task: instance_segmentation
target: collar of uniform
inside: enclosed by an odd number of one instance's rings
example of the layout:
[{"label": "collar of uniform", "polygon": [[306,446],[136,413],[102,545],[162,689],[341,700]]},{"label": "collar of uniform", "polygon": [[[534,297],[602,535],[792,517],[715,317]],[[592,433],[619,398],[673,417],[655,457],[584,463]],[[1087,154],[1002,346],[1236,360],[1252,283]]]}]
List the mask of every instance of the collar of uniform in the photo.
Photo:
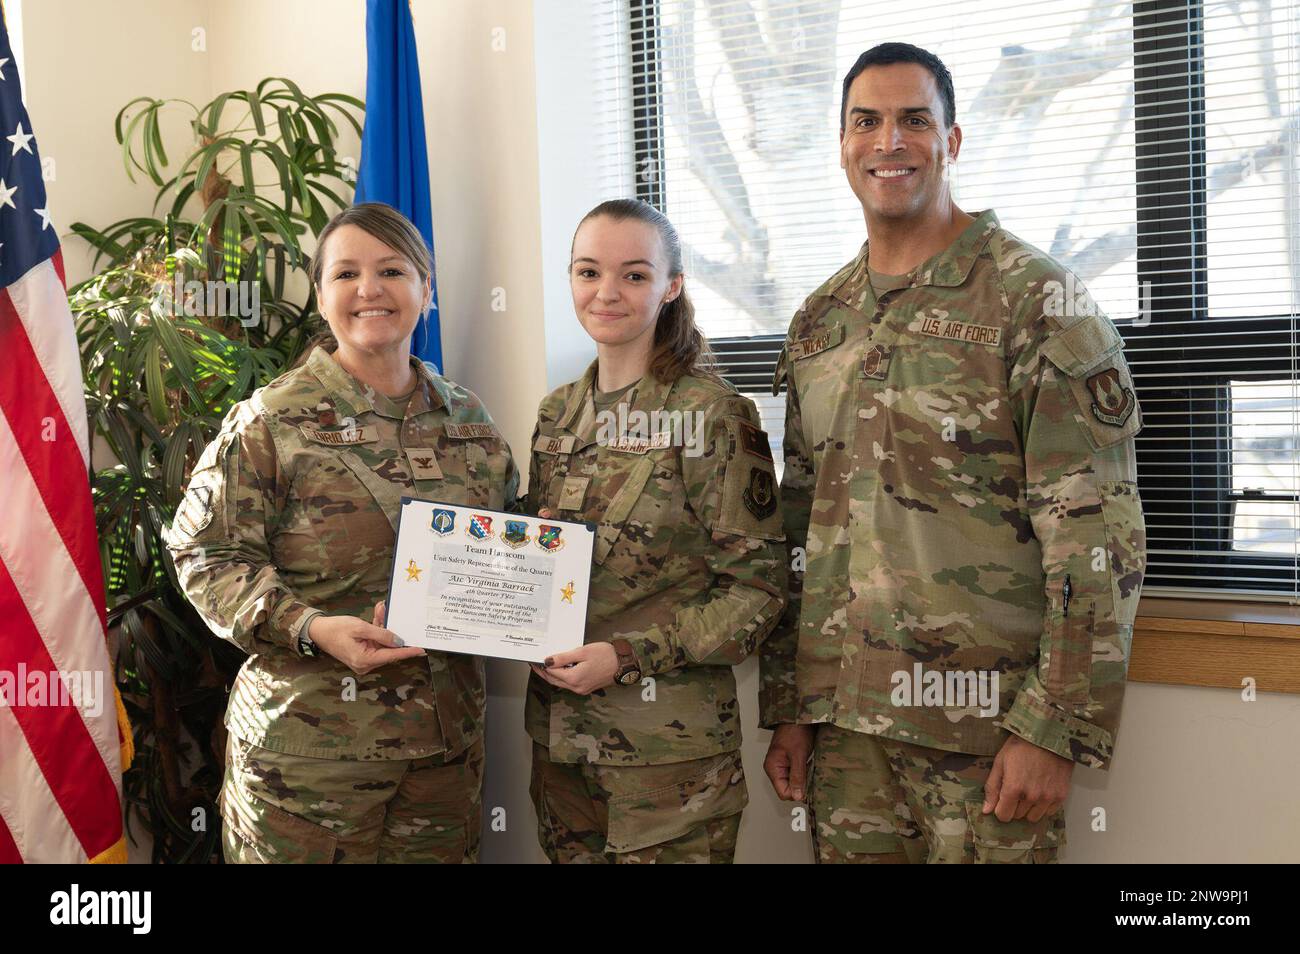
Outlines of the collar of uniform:
[{"label": "collar of uniform", "polygon": [[978,257],[983,250],[992,234],[999,228],[1000,224],[994,211],[990,209],[976,214],[975,218],[950,246],[917,267],[912,276],[912,285],[933,285],[941,287],[955,287],[964,283]]},{"label": "collar of uniform", "polygon": [[412,355],[411,361],[417,376],[417,386],[406,409],[406,413],[408,417],[427,411],[436,410],[445,406],[445,402],[435,379],[435,374],[427,364]]},{"label": "collar of uniform", "polygon": [[[597,425],[595,414],[593,393],[597,377],[598,361],[593,361],[584,374],[573,387],[557,425],[577,437],[577,447],[584,447],[596,440]],[[647,414],[663,408],[673,387],[674,382],[662,382],[648,370],[645,375],[630,394],[629,413],[640,410]],[[647,437],[651,435],[636,435]]]},{"label": "collar of uniform", "polygon": [[[344,414],[353,416],[370,410],[401,419],[393,402],[357,381],[324,348],[316,347],[308,358],[306,366],[321,382],[337,406]],[[406,410],[409,415],[442,406],[443,402],[428,368],[413,355],[410,360],[417,376],[417,387]]]},{"label": "collar of uniform", "polygon": [[[650,416],[654,412],[664,408],[675,382],[661,382],[648,368],[646,374],[629,395],[629,416],[638,411],[644,412],[648,420],[654,420]],[[647,433],[631,435],[632,436],[648,438],[653,435]]]},{"label": "collar of uniform", "polygon": [[596,379],[597,361],[593,361],[573,387],[569,395],[565,406],[557,422],[557,427],[562,428],[572,433]]},{"label": "collar of uniform", "polygon": [[[992,209],[977,213],[974,219],[950,246],[919,265],[911,274],[911,287],[931,285],[942,287],[955,287],[964,283],[976,260],[991,236],[1001,225]],[[868,252],[869,239],[863,246],[844,278],[832,291],[835,297],[850,304],[862,300],[864,291],[869,287]]]}]

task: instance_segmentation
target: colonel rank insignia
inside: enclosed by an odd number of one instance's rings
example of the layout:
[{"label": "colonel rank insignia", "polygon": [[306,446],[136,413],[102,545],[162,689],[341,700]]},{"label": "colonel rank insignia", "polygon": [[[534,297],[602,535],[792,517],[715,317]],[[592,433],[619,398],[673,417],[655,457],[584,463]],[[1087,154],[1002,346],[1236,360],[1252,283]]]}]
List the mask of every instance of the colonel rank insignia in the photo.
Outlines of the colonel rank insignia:
[{"label": "colonel rank insignia", "polygon": [[527,534],[527,522],[508,519],[505,523],[505,530],[500,536],[506,544],[515,549],[525,546],[532,539]]},{"label": "colonel rank insignia", "polygon": [[544,524],[539,526],[539,534],[537,540],[538,544],[542,549],[553,552],[557,551],[563,547],[564,543],[560,538],[562,528]]},{"label": "colonel rank insignia", "polygon": [[432,514],[431,526],[434,531],[441,535],[448,535],[453,531],[455,515],[453,511],[445,509],[435,509]]},{"label": "colonel rank insignia", "polygon": [[742,495],[745,506],[759,520],[767,519],[777,507],[773,475],[767,470],[757,467],[751,469],[748,486]]},{"label": "colonel rank insignia", "polygon": [[488,539],[491,535],[491,524],[492,518],[484,515],[475,514],[471,516],[467,531],[472,538],[483,540]]},{"label": "colonel rank insignia", "polygon": [[1102,370],[1088,378],[1086,384],[1094,400],[1091,409],[1095,417],[1101,422],[1117,427],[1122,427],[1131,415],[1136,405],[1135,397],[1131,389],[1123,386],[1118,369],[1113,367]]}]

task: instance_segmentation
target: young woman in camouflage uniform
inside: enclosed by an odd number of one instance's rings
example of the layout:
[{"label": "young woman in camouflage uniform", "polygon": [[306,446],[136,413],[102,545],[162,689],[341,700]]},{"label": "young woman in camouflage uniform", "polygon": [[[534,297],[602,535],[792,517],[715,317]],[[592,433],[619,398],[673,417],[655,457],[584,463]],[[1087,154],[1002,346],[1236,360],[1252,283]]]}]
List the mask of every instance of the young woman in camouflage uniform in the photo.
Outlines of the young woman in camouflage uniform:
[{"label": "young woman in camouflage uniform", "polygon": [[233,408],[197,464],[167,539],[181,583],[211,630],[250,654],[233,687],[227,712],[228,764],[221,799],[228,862],[473,861],[478,851],[485,676],[481,658],[397,647],[394,635],[381,626],[401,496],[407,495],[491,508],[513,505],[518,477],[508,449],[478,399],[410,356],[411,333],[430,300],[431,258],[417,229],[388,205],[362,204],[341,212],[324,228],[311,272],[319,304],[334,340]]},{"label": "young woman in camouflage uniform", "polygon": [[684,290],[679,239],[669,221],[651,206],[631,200],[598,205],[580,224],[572,248],[571,285],[578,319],[597,345],[597,359],[582,377],[543,399],[532,447],[528,508],[533,514],[597,524],[585,645],[532,667],[525,719],[534,747],[532,790],[542,846],[553,862],[731,862],[746,793],[740,753],[741,737],[733,667],[753,651],[784,610],[786,570],[770,447],[752,402],[707,369],[708,352]]}]

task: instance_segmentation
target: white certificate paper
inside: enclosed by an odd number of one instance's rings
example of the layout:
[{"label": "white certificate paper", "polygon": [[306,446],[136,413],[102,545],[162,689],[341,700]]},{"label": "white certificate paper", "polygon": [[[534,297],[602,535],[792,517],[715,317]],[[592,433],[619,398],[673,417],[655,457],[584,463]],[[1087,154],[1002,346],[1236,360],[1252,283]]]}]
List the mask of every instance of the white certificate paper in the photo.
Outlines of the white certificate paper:
[{"label": "white certificate paper", "polygon": [[532,662],[579,647],[583,643],[594,534],[588,525],[403,497],[387,606],[386,626],[408,646]]}]

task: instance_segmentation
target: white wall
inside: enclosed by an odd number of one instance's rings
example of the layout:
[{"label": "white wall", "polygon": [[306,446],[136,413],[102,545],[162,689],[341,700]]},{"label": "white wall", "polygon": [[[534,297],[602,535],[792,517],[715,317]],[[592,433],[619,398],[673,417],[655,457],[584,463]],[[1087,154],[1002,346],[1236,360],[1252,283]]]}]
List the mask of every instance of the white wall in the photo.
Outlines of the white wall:
[{"label": "white wall", "polygon": [[[46,183],[53,224],[60,233],[69,285],[91,275],[89,246],[69,233],[76,220],[98,228],[127,217],[149,215],[156,187],[138,171],[135,186],[127,179],[112,123],[119,110],[135,97],[180,98],[200,105],[210,97],[209,59],[192,50],[191,29],[204,23],[205,0],[98,2],[94,0],[27,0],[21,3],[26,104],[43,161],[53,157],[55,178]],[[162,123],[170,159],[190,147],[189,112],[180,104]]]},{"label": "white wall", "polygon": [[[583,212],[605,197],[592,172],[589,144],[597,131],[580,70],[591,24],[585,0],[413,0],[429,147],[444,343],[448,373],[481,395],[524,462],[538,400],[547,390],[577,375],[592,353],[572,314],[564,271],[572,229]],[[365,97],[364,0],[39,0],[23,8],[28,106],[43,155],[55,157],[57,178],[48,187],[72,282],[90,273],[85,247],[65,234],[74,219],[98,225],[148,211],[153,187],[127,183],[111,128],[115,112],[135,95],[183,97],[199,105],[218,91],[250,85],[268,75],[289,75],[309,92],[342,91]],[[1300,858],[1300,814],[1293,809],[1300,778],[1295,739],[1300,703],[1296,696],[1264,693],[1248,704],[1234,691],[1134,684],[1129,687],[1117,758],[1111,774],[1078,769],[1068,810],[1070,862],[1294,860]],[[529,747],[521,728],[524,667],[501,663],[490,667],[489,762],[484,808],[505,808],[506,830],[484,832],[484,861],[540,860],[527,793]],[[768,734],[756,729],[756,668],[752,660],[739,669],[750,802],[742,827],[738,861],[809,861],[808,836],[790,830],[790,806],[775,801],[760,770]],[[180,113],[168,131],[179,155],[188,140]],[[1090,823],[1096,805],[1107,811],[1107,831],[1093,833]],[[194,27],[206,29],[206,53],[191,50]],[[506,311],[490,310],[494,288],[505,291]]]}]

